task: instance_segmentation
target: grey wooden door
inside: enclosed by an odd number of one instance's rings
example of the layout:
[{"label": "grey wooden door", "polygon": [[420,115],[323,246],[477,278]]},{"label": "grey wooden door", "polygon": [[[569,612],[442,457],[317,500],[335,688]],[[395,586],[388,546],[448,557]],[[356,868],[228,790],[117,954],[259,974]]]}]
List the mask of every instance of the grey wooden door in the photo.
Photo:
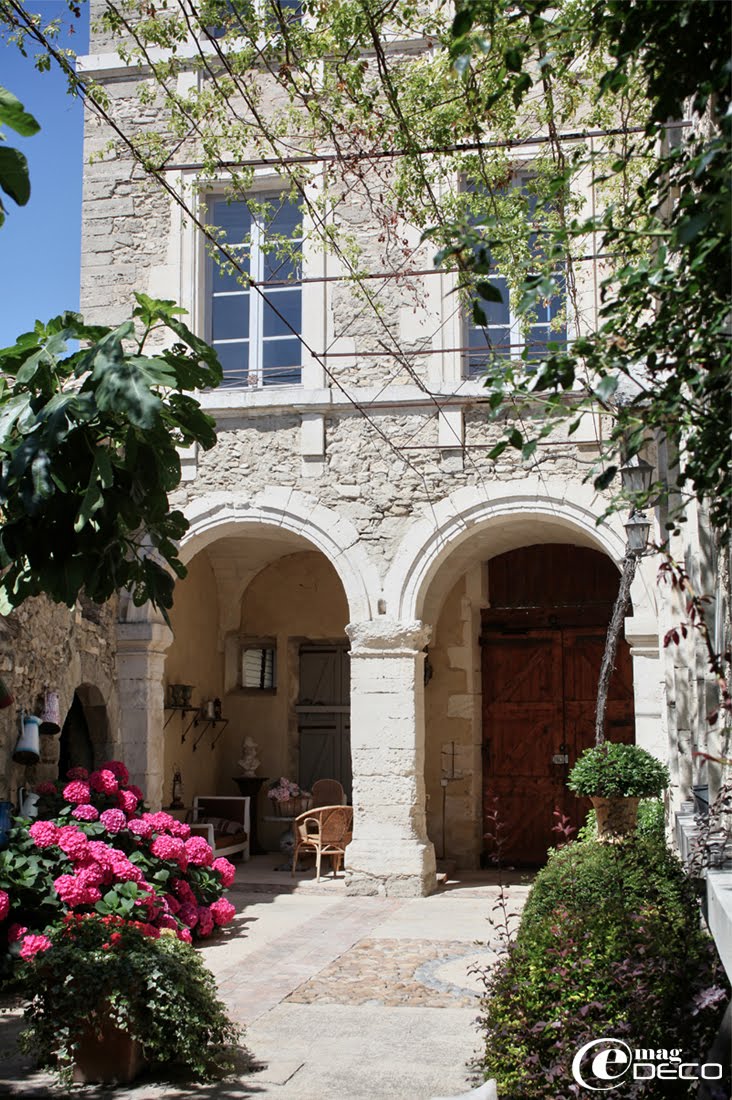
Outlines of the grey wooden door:
[{"label": "grey wooden door", "polygon": [[300,755],[299,766],[299,783],[308,790],[317,779],[330,778],[341,781],[350,801],[352,784],[350,740],[350,669],[348,648],[346,644],[308,643],[300,647],[300,662],[299,696],[297,705]]}]

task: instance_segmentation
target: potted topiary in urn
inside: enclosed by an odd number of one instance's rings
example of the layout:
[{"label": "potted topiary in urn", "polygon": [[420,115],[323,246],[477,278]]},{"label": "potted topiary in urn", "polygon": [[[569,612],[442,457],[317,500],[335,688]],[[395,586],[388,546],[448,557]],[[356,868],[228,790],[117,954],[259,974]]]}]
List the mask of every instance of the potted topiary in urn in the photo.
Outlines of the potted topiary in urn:
[{"label": "potted topiary in urn", "polygon": [[670,780],[668,768],[653,755],[636,745],[605,742],[585,751],[578,759],[569,775],[568,786],[576,795],[590,797],[596,812],[599,839],[611,840],[632,833],[636,826],[638,805],[640,798],[659,796],[667,787]]}]

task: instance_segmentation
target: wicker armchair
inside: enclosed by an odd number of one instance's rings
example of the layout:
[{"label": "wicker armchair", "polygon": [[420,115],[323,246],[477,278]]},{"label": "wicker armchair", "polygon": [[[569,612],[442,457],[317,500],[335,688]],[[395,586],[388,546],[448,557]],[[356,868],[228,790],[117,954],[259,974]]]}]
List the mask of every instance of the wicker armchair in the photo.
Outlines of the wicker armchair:
[{"label": "wicker armchair", "polygon": [[344,805],[346,804],[346,797],[344,789],[341,783],[334,779],[320,779],[313,783],[312,788],[312,807],[318,807]]},{"label": "wicker armchair", "polygon": [[334,875],[336,876],[343,861],[346,847],[352,839],[353,807],[338,805],[314,808],[298,816],[293,823],[295,844],[292,861],[292,875],[294,876],[300,851],[314,851],[316,855],[316,879],[320,882],[321,857],[325,855],[330,856]]}]

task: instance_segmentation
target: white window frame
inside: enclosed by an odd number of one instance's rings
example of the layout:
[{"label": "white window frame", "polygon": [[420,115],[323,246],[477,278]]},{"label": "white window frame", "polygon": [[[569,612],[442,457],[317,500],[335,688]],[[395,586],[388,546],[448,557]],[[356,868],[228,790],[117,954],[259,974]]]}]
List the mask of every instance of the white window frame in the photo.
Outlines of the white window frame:
[{"label": "white window frame", "polygon": [[[294,334],[290,333],[278,336],[264,336],[264,299],[258,290],[243,286],[236,290],[214,292],[213,274],[216,261],[207,250],[205,265],[204,289],[205,305],[204,315],[205,339],[215,347],[223,345],[248,344],[248,370],[242,380],[224,377],[222,389],[271,389],[275,387],[299,387],[303,386],[304,362],[304,349],[301,341],[300,346],[299,362],[288,369],[299,372],[299,380],[280,382],[264,379],[264,344],[294,339]],[[218,339],[214,345],[213,322],[213,305],[215,297],[243,297],[246,292],[249,298],[249,326],[247,338]],[[261,283],[264,277],[265,253],[261,247],[265,237],[261,214],[253,215],[249,251],[250,256],[249,273],[252,280]],[[299,237],[290,239],[301,246],[301,279],[283,287],[282,291],[299,289],[301,309],[299,340],[304,339],[304,287],[302,279],[302,267],[305,261],[304,249],[306,237],[304,216],[301,211],[301,232]],[[260,189],[253,189],[249,194],[257,203],[280,200],[286,189],[280,183],[269,178]],[[226,196],[220,191],[213,190],[205,196],[206,224],[214,224],[211,215],[213,204],[225,200]],[[272,288],[273,300],[272,305],[276,304],[277,289]]]}]

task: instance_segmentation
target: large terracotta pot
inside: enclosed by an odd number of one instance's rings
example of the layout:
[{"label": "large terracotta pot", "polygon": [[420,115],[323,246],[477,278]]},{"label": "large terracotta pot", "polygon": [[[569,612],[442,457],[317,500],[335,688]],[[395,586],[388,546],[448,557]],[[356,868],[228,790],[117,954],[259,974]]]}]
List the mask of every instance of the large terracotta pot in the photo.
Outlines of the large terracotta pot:
[{"label": "large terracotta pot", "polygon": [[607,797],[592,796],[591,801],[596,812],[598,839],[605,841],[613,841],[626,836],[634,832],[637,824],[638,807],[640,799],[636,797]]},{"label": "large terracotta pot", "polygon": [[108,1019],[103,1017],[96,1027],[90,1023],[81,1035],[73,1070],[73,1081],[78,1084],[97,1082],[107,1083],[116,1082],[124,1084],[130,1083],[144,1069],[145,1061],[142,1044],[131,1037],[129,1033],[119,1028]]}]

